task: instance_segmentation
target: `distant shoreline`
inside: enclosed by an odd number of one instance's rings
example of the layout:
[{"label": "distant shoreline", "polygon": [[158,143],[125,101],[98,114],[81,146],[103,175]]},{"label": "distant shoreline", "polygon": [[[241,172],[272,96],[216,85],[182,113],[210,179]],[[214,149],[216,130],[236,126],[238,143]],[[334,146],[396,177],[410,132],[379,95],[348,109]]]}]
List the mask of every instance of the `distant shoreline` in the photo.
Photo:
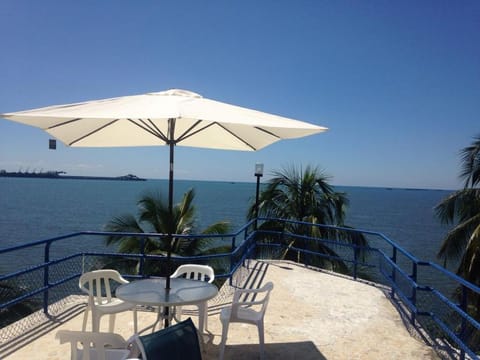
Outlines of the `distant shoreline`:
[{"label": "distant shoreline", "polygon": [[146,179],[137,177],[137,176],[132,174],[128,174],[123,176],[114,177],[102,176],[81,176],[65,175],[65,172],[60,171],[36,172],[28,173],[30,172],[8,172],[4,170],[0,170],[0,177],[19,178],[35,178],[58,179],[71,179],[94,180],[104,180],[127,181],[146,181]]}]

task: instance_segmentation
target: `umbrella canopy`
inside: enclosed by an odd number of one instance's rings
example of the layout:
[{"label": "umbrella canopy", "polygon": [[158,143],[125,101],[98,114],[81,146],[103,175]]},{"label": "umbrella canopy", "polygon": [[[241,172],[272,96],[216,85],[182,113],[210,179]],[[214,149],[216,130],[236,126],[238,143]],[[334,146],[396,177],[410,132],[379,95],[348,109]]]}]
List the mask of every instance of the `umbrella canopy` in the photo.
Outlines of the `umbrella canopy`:
[{"label": "umbrella canopy", "polygon": [[[178,145],[205,148],[229,150],[255,151],[282,139],[297,138],[326,131],[327,128],[300,121],[232,105],[204,98],[198,94],[185,90],[173,89],[167,91],[46,107],[30,110],[1,114],[0,116],[6,119],[41,128],[68,146],[77,147],[115,147],[168,145],[170,149],[169,194],[169,209],[171,214],[173,203],[173,180],[174,146]],[[171,249],[166,253],[170,264]],[[167,277],[167,288],[169,288],[169,277]],[[169,234],[171,248],[172,234]]]},{"label": "umbrella canopy", "polygon": [[77,147],[114,147],[137,146],[179,145],[204,148],[251,151],[258,150],[281,139],[297,138],[328,130],[323,127],[208,99],[189,91],[174,89],[167,91],[63,105],[53,106],[18,112],[2,114],[3,118],[41,128],[68,146]]}]

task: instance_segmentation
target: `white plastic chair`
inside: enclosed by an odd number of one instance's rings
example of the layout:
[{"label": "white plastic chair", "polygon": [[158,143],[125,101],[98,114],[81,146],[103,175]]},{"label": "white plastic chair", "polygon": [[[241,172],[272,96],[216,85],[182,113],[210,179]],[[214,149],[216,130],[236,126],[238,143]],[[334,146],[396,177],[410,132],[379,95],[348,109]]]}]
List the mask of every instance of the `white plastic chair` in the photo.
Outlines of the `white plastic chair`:
[{"label": "white plastic chair", "polygon": [[251,324],[256,325],[258,329],[260,349],[260,353],[262,360],[264,357],[264,316],[269,301],[270,293],[273,288],[273,282],[269,282],[259,289],[237,289],[234,294],[231,307],[223,308],[220,314],[220,318],[222,325],[222,337],[220,345],[220,359],[223,360],[229,324],[234,322]]},{"label": "white plastic chair", "polygon": [[71,360],[124,360],[129,358],[130,352],[127,348],[129,344],[120,335],[112,333],[86,332],[82,331],[77,331],[61,330],[56,333],[56,338],[59,339],[61,344],[67,343],[69,342],[71,346]]},{"label": "white plastic chair", "polygon": [[84,314],[82,330],[85,331],[88,317],[88,312],[91,311],[92,315],[92,332],[99,332],[100,324],[100,320],[103,315],[110,315],[109,324],[109,332],[113,334],[115,319],[115,314],[132,309],[134,318],[134,332],[137,333],[137,317],[135,305],[113,297],[111,288],[110,281],[114,281],[121,284],[125,284],[129,282],[121,276],[116,270],[105,269],[84,273],[79,280],[79,286],[81,290],[89,295],[88,304]]},{"label": "white plastic chair", "polygon": [[[177,278],[182,277],[193,280],[204,281],[211,283],[215,280],[215,276],[213,268],[207,265],[189,264],[185,264],[179,266],[176,270],[171,276],[171,278]],[[208,313],[207,308],[207,301],[197,305],[199,313],[199,323],[201,318],[204,323],[204,329],[207,330]],[[176,306],[173,311],[176,321],[181,321],[182,310],[182,306]],[[200,325],[199,328],[203,328]]]}]

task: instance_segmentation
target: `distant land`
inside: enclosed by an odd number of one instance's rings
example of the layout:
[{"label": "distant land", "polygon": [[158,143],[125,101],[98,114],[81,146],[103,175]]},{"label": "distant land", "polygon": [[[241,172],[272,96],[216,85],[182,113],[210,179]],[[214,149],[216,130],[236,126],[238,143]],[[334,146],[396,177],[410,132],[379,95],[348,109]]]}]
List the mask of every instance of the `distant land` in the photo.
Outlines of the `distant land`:
[{"label": "distant land", "polygon": [[106,180],[129,181],[146,181],[146,179],[140,178],[133,174],[129,174],[122,176],[115,177],[89,176],[78,176],[66,175],[66,172],[62,171],[56,171],[24,172],[20,171],[16,172],[8,172],[5,170],[0,170],[0,177],[30,178],[37,178],[60,179],[76,179],[99,180]]}]

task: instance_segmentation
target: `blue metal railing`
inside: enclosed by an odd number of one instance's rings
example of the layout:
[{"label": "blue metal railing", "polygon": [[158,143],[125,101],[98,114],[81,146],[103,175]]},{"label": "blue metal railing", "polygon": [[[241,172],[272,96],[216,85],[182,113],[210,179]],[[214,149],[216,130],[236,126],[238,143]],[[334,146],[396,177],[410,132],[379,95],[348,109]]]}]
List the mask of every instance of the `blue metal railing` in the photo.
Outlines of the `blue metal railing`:
[{"label": "blue metal railing", "polygon": [[[480,333],[480,323],[467,312],[467,293],[480,295],[480,288],[472,284],[434,263],[421,261],[381,233],[370,231],[278,219],[263,219],[258,219],[259,229],[255,230],[253,220],[234,233],[223,235],[175,235],[175,237],[193,240],[208,238],[229,246],[230,251],[225,253],[172,258],[174,263],[196,262],[213,264],[216,272],[216,278],[229,280],[247,258],[281,258],[287,254],[309,265],[340,262],[348,268],[349,274],[355,279],[363,278],[388,286],[391,297],[401,305],[399,309],[407,315],[412,326],[421,327],[428,333],[434,346],[444,349],[448,345],[450,357],[463,359],[467,356],[474,359],[480,359],[471,348],[470,338],[474,332]],[[145,253],[143,245],[146,239],[163,238],[166,234],[146,233],[122,233],[122,235],[136,236],[142,241],[140,254],[118,254],[103,245],[106,236],[120,233],[85,231],[65,235],[0,250],[0,264],[9,266],[0,277],[0,313],[31,300],[48,314],[49,306],[58,299],[79,291],[75,282],[82,273],[102,266],[107,258],[138,260],[138,272],[123,274],[129,278],[148,277],[147,264],[155,263],[162,264],[167,260],[165,256]],[[327,235],[333,231],[354,234],[361,234],[368,239],[369,245],[364,247],[339,241],[332,237],[311,237],[308,233],[298,234],[287,231],[290,225],[295,226],[300,225],[308,229],[316,228]],[[279,231],[262,231],[261,223],[274,220],[283,225]],[[9,264],[8,258],[36,259],[32,264]],[[333,250],[328,253],[317,252],[312,244],[320,244]],[[439,289],[436,284],[448,284],[449,288]],[[3,296],[2,287],[9,289],[8,296]],[[453,296],[456,289],[460,289],[460,297]]]},{"label": "blue metal railing", "polygon": [[[337,257],[331,254],[316,254],[317,258],[332,260],[340,260],[351,264],[350,274],[355,278],[362,276],[374,281],[389,286],[392,299],[397,299],[402,305],[400,309],[407,314],[412,326],[423,325],[423,330],[428,332],[437,348],[450,347],[450,357],[464,359],[466,355],[477,360],[479,356],[469,347],[474,344],[479,352],[479,343],[472,344],[470,340],[473,332],[477,332],[477,339],[480,338],[480,323],[468,313],[466,300],[468,291],[480,297],[480,288],[434,263],[421,261],[381,233],[357,229],[344,228],[277,219],[275,220],[284,224],[282,228],[288,228],[288,224],[296,225],[300,224],[312,228],[341,230],[347,233],[360,233],[366,236],[375,236],[380,242],[378,247],[367,246],[362,249],[353,244],[339,244],[332,238],[310,239],[330,245],[334,244],[338,247],[346,248],[351,247],[350,256]],[[281,241],[285,238],[285,231],[272,231],[264,232],[260,231],[257,235],[257,247],[263,235],[270,243],[275,237]],[[359,250],[375,253],[378,263],[374,263],[371,258],[364,261],[359,259]],[[427,282],[428,279],[432,280],[437,279],[436,284],[447,283],[451,285],[441,290]],[[311,251],[289,245],[287,249],[311,255]],[[289,237],[302,242],[309,236],[289,233]],[[458,288],[462,289],[459,297],[455,295]],[[429,273],[427,278],[420,280],[425,273]],[[270,247],[271,243],[260,245]],[[361,267],[368,271],[360,271]],[[450,296],[446,295],[442,292],[448,292]],[[367,270],[375,269],[374,273]],[[278,248],[277,244],[273,245]]]}]

